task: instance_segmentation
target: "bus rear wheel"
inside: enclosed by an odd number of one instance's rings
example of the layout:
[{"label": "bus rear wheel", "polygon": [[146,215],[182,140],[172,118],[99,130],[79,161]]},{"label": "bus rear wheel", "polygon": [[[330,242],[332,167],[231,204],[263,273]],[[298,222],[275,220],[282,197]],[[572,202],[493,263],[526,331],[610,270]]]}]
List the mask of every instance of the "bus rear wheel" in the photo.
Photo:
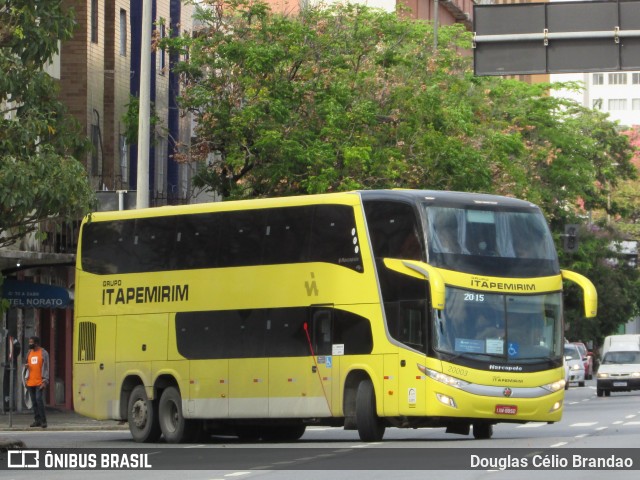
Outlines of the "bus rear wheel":
[{"label": "bus rear wheel", "polygon": [[156,407],[153,401],[149,400],[143,385],[138,385],[133,390],[130,395],[128,403],[128,413],[127,418],[131,434],[136,442],[145,443],[157,441],[162,433],[160,429]]},{"label": "bus rear wheel", "polygon": [[376,407],[375,392],[371,380],[364,380],[359,383],[356,396],[356,424],[360,439],[366,442],[380,441],[383,437],[386,428],[382,420],[377,416]]},{"label": "bus rear wheel", "polygon": [[473,435],[475,439],[490,439],[493,434],[493,425],[486,423],[474,423],[473,426]]},{"label": "bus rear wheel", "polygon": [[159,422],[162,433],[165,439],[169,443],[179,443],[190,440],[194,435],[197,424],[193,421],[185,419],[182,412],[182,405],[181,396],[177,388],[173,387],[168,387],[162,393],[159,404]]}]

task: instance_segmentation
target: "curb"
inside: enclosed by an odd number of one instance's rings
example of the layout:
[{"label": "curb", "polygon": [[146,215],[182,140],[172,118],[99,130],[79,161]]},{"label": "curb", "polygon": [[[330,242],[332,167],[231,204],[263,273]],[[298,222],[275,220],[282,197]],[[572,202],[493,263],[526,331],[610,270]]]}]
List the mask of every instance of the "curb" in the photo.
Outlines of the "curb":
[{"label": "curb", "polygon": [[113,431],[128,431],[128,427],[125,425],[94,425],[96,426],[88,425],[53,425],[49,424],[48,428],[44,429],[36,427],[19,426],[7,427],[0,427],[0,438],[4,432],[5,433],[25,431],[33,432],[60,431],[90,431],[94,430]]}]

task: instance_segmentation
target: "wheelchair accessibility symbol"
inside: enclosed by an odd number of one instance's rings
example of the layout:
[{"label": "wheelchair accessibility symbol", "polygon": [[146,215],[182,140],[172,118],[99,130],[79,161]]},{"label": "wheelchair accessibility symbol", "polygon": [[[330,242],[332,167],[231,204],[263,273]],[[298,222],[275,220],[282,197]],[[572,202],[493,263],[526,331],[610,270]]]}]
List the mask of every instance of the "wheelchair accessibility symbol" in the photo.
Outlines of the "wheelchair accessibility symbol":
[{"label": "wheelchair accessibility symbol", "polygon": [[517,343],[510,343],[512,342],[508,343],[508,356],[511,357],[518,357],[519,353],[519,344]]}]

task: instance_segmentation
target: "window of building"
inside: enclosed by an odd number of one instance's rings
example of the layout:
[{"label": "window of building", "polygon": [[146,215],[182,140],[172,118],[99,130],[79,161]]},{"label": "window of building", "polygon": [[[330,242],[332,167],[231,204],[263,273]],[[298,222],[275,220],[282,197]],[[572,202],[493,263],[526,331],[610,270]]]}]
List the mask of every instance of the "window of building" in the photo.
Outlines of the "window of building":
[{"label": "window of building", "polygon": [[640,111],[640,98],[635,98],[633,99],[632,100],[632,110],[638,111],[639,109]]},{"label": "window of building", "polygon": [[622,85],[627,84],[627,74],[625,73],[609,73],[608,76],[608,83],[612,85]]},{"label": "window of building", "polygon": [[592,100],[592,107],[593,109],[602,110],[603,106],[603,99],[601,98],[597,98]]},{"label": "window of building", "polygon": [[163,137],[158,137],[155,146],[155,175],[156,181],[155,190],[161,197],[166,191],[166,182],[167,160],[167,140]]},{"label": "window of building", "polygon": [[603,85],[604,83],[604,75],[601,73],[594,73],[592,77],[592,84],[595,85]]},{"label": "window of building", "polygon": [[127,143],[126,136],[121,134],[119,137],[119,149],[120,169],[121,181],[123,185],[127,185],[128,181],[128,147]]},{"label": "window of building", "polygon": [[126,56],[127,50],[127,14],[126,10],[122,9],[120,11],[120,56]]},{"label": "window of building", "polygon": [[100,129],[99,125],[92,124],[91,127],[91,141],[92,145],[91,158],[91,171],[92,175],[97,176],[100,174],[100,166],[99,164],[101,147],[100,134]]},{"label": "window of building", "polygon": [[[165,74],[166,62],[166,52],[164,48],[160,49],[160,73],[164,75]],[[166,36],[166,28],[164,24],[162,24],[160,30],[160,34],[161,40],[165,38]]]},{"label": "window of building", "polygon": [[626,110],[627,108],[627,100],[625,99],[609,99],[608,102],[608,109],[609,111],[620,110]]},{"label": "window of building", "polygon": [[98,43],[98,27],[99,11],[98,0],[91,0],[91,43]]},{"label": "window of building", "polygon": [[632,76],[632,85],[633,83],[635,85],[640,84],[640,73],[633,73]]}]

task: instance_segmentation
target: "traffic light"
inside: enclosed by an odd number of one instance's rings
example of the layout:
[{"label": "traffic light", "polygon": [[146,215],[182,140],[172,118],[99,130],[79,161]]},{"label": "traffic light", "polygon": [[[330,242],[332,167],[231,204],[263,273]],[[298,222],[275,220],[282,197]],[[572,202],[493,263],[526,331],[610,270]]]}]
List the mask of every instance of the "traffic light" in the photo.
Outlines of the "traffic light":
[{"label": "traffic light", "polygon": [[564,248],[565,252],[572,253],[577,252],[578,248],[578,225],[573,224],[565,225],[564,236]]}]

